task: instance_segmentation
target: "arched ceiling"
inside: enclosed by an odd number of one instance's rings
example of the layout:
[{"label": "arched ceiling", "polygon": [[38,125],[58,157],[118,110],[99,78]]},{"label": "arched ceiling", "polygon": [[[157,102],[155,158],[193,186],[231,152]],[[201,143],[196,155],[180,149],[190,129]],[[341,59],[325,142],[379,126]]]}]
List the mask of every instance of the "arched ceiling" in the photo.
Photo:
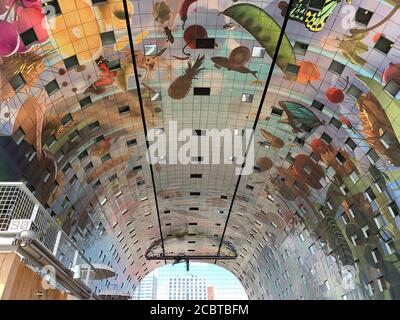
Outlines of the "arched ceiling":
[{"label": "arched ceiling", "polygon": [[[234,272],[242,282],[251,299],[399,298],[399,173],[400,130],[398,29],[400,25],[397,1],[296,1],[291,2],[211,0],[119,1],[62,0],[51,1],[18,1],[11,8],[8,0],[0,0],[0,60],[1,110],[0,114],[1,180],[24,181],[60,224],[91,257],[113,266],[130,288],[163,261],[146,261],[145,252],[168,255],[221,255],[237,253],[236,260],[210,260]],[[235,159],[226,164],[171,164],[171,154],[164,154],[166,164],[148,164],[145,133],[153,129],[169,134],[171,121],[176,121],[177,129],[255,129],[254,159],[256,168],[252,174],[237,176]],[[47,13],[46,18],[41,12],[42,5]]]}]

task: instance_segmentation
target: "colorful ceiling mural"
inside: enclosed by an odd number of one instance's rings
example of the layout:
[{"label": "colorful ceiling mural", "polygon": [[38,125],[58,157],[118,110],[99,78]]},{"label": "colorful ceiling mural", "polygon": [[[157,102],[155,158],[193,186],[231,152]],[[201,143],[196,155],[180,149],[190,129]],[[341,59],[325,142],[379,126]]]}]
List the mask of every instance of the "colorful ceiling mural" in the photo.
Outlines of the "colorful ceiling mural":
[{"label": "colorful ceiling mural", "polygon": [[[143,277],[164,261],[146,261],[146,253],[173,255],[228,255],[235,251],[238,259],[210,261],[230,270],[240,279],[250,299],[400,299],[400,293],[400,102],[400,52],[399,43],[400,17],[398,1],[358,0],[346,1],[326,0],[258,1],[212,0],[0,0],[0,181],[23,181],[62,227],[94,259],[118,270],[119,279],[103,281],[100,292],[116,283],[125,290],[132,290]],[[190,128],[197,132],[208,129],[255,129],[255,165],[253,174],[239,177],[235,174],[236,163],[218,165],[203,163],[200,158],[196,164],[149,164],[146,159],[147,147],[144,133],[153,128],[168,134],[170,121],[176,121],[179,129]]]}]

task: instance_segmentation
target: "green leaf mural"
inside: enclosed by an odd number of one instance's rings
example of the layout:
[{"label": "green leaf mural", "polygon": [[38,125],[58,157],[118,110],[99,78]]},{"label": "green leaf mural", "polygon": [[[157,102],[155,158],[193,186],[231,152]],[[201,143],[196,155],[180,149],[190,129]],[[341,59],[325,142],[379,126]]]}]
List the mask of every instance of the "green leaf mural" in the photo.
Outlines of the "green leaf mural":
[{"label": "green leaf mural", "polygon": [[[276,49],[281,29],[277,22],[268,14],[260,8],[251,4],[241,3],[230,7],[223,11],[222,14],[229,17],[234,20],[250,33],[266,50],[272,58]],[[288,64],[296,64],[296,60],[291,43],[286,35],[284,34],[276,63],[284,73]]]}]

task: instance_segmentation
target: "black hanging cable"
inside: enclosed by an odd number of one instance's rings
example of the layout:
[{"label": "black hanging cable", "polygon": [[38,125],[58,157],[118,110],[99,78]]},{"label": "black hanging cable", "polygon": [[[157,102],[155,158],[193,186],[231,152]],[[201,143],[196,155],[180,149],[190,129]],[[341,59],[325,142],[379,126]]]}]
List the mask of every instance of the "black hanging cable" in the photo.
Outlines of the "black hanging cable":
[{"label": "black hanging cable", "polygon": [[[135,58],[135,53],[134,48],[131,28],[130,23],[130,18],[128,13],[128,9],[127,0],[123,0],[124,11],[130,48],[135,76],[136,85],[137,89],[140,108],[142,123],[144,131],[145,136],[145,140],[147,151],[148,153],[149,147],[149,143],[147,139],[147,129],[145,117],[144,112],[143,102],[141,94],[140,83],[138,75],[138,70]],[[149,162],[150,169],[153,188],[155,202],[160,235],[163,254],[165,256],[165,250],[162,231],[160,214],[159,209],[156,190],[155,183],[153,168],[152,164]]]},{"label": "black hanging cable", "polygon": [[263,92],[260,102],[256,117],[254,122],[250,139],[248,144],[246,150],[244,157],[244,163],[242,166],[240,174],[238,178],[228,213],[225,223],[223,232],[221,238],[217,253],[217,256],[220,256],[220,253],[223,242],[228,224],[233,207],[236,196],[240,183],[245,162],[246,162],[248,152],[250,148],[258,122],[271,79],[272,79],[273,71],[278,57],[281,44],[284,36],[287,23],[289,18],[289,14],[292,8],[293,0],[290,0],[288,5],[286,8],[286,12],[279,37],[272,61],[271,65]]}]

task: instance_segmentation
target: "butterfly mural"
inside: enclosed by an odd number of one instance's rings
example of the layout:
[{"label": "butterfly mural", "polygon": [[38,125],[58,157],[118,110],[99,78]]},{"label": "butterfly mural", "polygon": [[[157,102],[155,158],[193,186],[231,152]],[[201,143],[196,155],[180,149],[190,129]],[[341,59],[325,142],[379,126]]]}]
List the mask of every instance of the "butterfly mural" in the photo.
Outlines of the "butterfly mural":
[{"label": "butterfly mural", "polygon": [[107,86],[112,85],[114,82],[117,76],[117,71],[110,71],[109,65],[109,61],[103,57],[101,55],[99,58],[95,60],[96,63],[101,73],[101,75],[99,79],[93,83],[85,90],[85,94],[89,93],[100,94],[104,92]]},{"label": "butterfly mural", "polygon": [[314,113],[304,106],[296,102],[290,101],[279,101],[279,104],[286,113],[288,118],[279,122],[286,123],[290,125],[295,133],[302,132],[306,133],[307,135],[311,135],[319,126],[324,124],[324,121],[321,121]]},{"label": "butterfly mural", "polygon": [[[306,28],[312,32],[316,32],[321,31],[324,27],[328,18],[332,13],[336,7],[340,0],[326,0],[321,7],[319,1],[299,0],[295,0],[292,8],[289,14],[289,19],[304,23]],[[282,15],[286,15],[285,14],[287,7],[287,3],[283,1],[279,3],[279,7],[282,11]],[[351,4],[352,0],[345,0]]]}]

